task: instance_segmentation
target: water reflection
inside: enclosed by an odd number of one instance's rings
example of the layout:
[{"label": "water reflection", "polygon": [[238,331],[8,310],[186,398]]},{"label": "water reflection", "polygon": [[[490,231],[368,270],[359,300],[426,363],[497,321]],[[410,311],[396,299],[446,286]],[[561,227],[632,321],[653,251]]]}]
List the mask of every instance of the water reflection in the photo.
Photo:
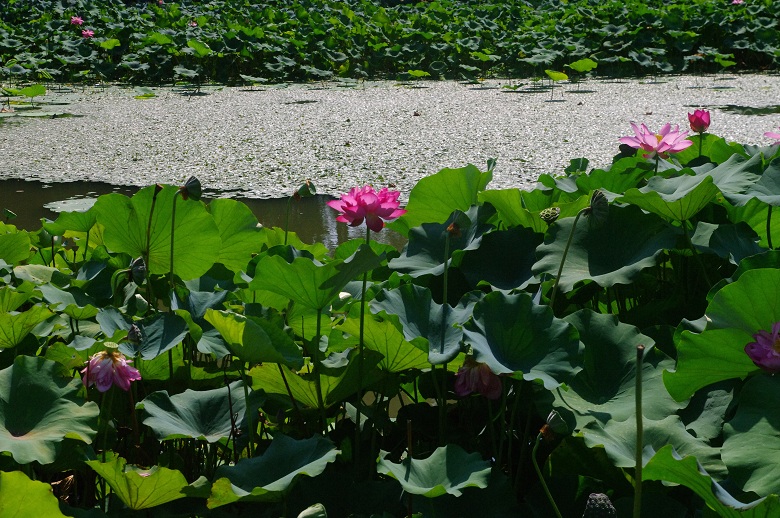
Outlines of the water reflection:
[{"label": "water reflection", "polygon": [[[10,222],[18,227],[34,231],[41,227],[41,218],[56,219],[58,210],[81,210],[89,206],[100,195],[116,192],[132,196],[139,188],[92,182],[74,182],[50,184],[36,181],[14,180],[0,180],[0,209],[8,209],[17,214],[17,218]],[[365,226],[352,228],[336,221],[336,212],[325,204],[331,197],[320,195],[291,201],[290,210],[289,230],[295,232],[306,243],[322,242],[328,249],[333,250],[340,244],[351,239],[361,239],[365,237]],[[288,199],[270,199],[236,198],[246,204],[264,226],[284,228]],[[403,247],[405,239],[397,233],[386,229],[378,233],[372,233],[372,239],[392,245],[399,249]],[[221,193],[205,192],[204,201],[217,197]]]}]

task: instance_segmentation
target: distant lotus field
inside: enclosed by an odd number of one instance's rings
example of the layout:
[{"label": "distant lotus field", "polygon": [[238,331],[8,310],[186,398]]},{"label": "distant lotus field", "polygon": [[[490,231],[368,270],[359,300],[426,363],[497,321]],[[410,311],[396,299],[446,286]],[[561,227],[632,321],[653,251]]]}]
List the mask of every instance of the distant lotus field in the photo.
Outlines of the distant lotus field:
[{"label": "distant lotus field", "polygon": [[418,78],[478,79],[486,76],[523,77],[544,76],[545,69],[570,74],[574,79],[594,70],[603,75],[642,75],[776,69],[780,61],[780,33],[776,14],[780,8],[777,0],[696,0],[692,2],[560,0],[500,2],[442,0],[438,1],[299,0],[289,1],[170,1],[6,0],[0,14],[0,72],[6,79],[31,82],[101,80],[159,84],[178,80],[246,84],[295,80]]}]

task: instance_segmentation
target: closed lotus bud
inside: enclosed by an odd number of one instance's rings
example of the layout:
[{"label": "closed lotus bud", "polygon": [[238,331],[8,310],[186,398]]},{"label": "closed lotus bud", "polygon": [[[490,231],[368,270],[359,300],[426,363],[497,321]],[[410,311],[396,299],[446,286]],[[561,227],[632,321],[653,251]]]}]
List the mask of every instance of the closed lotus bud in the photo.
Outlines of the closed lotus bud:
[{"label": "closed lotus bud", "polygon": [[130,278],[135,284],[140,286],[144,281],[146,277],[147,271],[146,266],[142,257],[139,257],[130,263]]},{"label": "closed lotus bud", "polygon": [[595,226],[599,226],[605,222],[608,216],[609,210],[609,203],[604,193],[599,190],[595,190],[591,197],[590,205],[588,213],[591,221],[591,224]]},{"label": "closed lotus bud", "polygon": [[191,176],[185,183],[181,188],[180,186],[179,192],[184,200],[191,198],[195,201],[199,201],[201,197],[202,193],[202,188],[200,182],[195,176]]},{"label": "closed lotus bud", "polygon": [[316,194],[316,189],[314,185],[310,180],[306,180],[294,193],[293,196],[297,201],[304,197],[308,197],[312,196]]},{"label": "closed lotus bud", "polygon": [[127,341],[136,344],[140,344],[142,340],[142,332],[140,328],[137,324],[132,324],[131,328],[128,331],[127,337]]},{"label": "closed lotus bud", "polygon": [[447,227],[447,231],[452,237],[457,238],[461,237],[461,230],[459,225],[455,222],[453,222]]},{"label": "closed lotus bud", "polygon": [[560,207],[550,207],[545,209],[540,212],[540,218],[548,224],[548,225],[554,222],[559,217],[560,213]]}]

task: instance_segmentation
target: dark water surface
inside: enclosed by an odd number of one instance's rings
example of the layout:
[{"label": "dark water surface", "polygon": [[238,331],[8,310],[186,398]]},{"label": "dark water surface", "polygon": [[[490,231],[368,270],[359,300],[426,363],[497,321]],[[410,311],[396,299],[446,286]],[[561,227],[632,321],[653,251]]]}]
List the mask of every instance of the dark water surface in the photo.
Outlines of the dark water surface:
[{"label": "dark water surface", "polygon": [[[56,220],[59,211],[86,210],[100,194],[119,193],[131,196],[137,191],[138,187],[118,186],[105,183],[89,182],[48,183],[20,180],[0,180],[0,210],[9,209],[18,216],[9,222],[26,230],[34,231],[40,228],[42,218]],[[328,249],[333,250],[340,244],[351,239],[359,239],[365,236],[365,226],[352,228],[335,220],[337,213],[325,204],[332,198],[328,196],[315,196],[291,202],[289,230],[295,232],[306,243],[322,242]],[[235,198],[246,204],[264,226],[284,228],[288,199],[276,199]],[[406,241],[402,236],[385,228],[381,233],[372,233],[372,238],[400,249]],[[206,191],[203,200],[219,197],[220,193]]]}]

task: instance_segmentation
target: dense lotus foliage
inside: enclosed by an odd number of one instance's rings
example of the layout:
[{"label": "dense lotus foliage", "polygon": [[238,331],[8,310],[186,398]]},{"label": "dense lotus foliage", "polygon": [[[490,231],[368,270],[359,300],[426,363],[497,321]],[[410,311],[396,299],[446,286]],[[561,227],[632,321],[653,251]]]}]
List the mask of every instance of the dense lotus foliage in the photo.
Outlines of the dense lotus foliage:
[{"label": "dense lotus foliage", "polygon": [[338,77],[353,79],[411,77],[479,78],[489,74],[513,77],[541,77],[547,69],[582,74],[597,67],[597,73],[612,75],[643,75],[684,71],[698,73],[725,70],[775,70],[780,62],[779,0],[697,0],[689,2],[647,2],[635,0],[544,0],[501,2],[446,0],[413,2],[394,0],[274,0],[270,1],[194,0],[173,1],[119,0],[4,0],[0,16],[0,70],[4,76],[24,81],[124,80],[134,82],[208,81],[246,83]]},{"label": "dense lotus foliage", "polygon": [[495,163],[444,170],[421,180],[410,193],[403,215],[392,196],[383,219],[409,240],[402,251],[367,238],[349,241],[332,250],[303,242],[287,229],[262,227],[246,205],[231,199],[200,201],[200,183],[191,178],[183,187],[150,185],[133,196],[103,195],[87,212],[65,212],[33,231],[0,222],[0,514],[27,516],[464,516],[581,516],[591,493],[611,500],[620,516],[630,516],[635,502],[642,516],[780,516],[780,385],[775,375],[780,314],[780,220],[772,211],[780,202],[780,145],[747,146],[703,132],[688,137],[693,143],[663,158],[623,145],[609,168],[587,170],[579,157],[566,172],[542,175],[535,190],[489,189]]}]

